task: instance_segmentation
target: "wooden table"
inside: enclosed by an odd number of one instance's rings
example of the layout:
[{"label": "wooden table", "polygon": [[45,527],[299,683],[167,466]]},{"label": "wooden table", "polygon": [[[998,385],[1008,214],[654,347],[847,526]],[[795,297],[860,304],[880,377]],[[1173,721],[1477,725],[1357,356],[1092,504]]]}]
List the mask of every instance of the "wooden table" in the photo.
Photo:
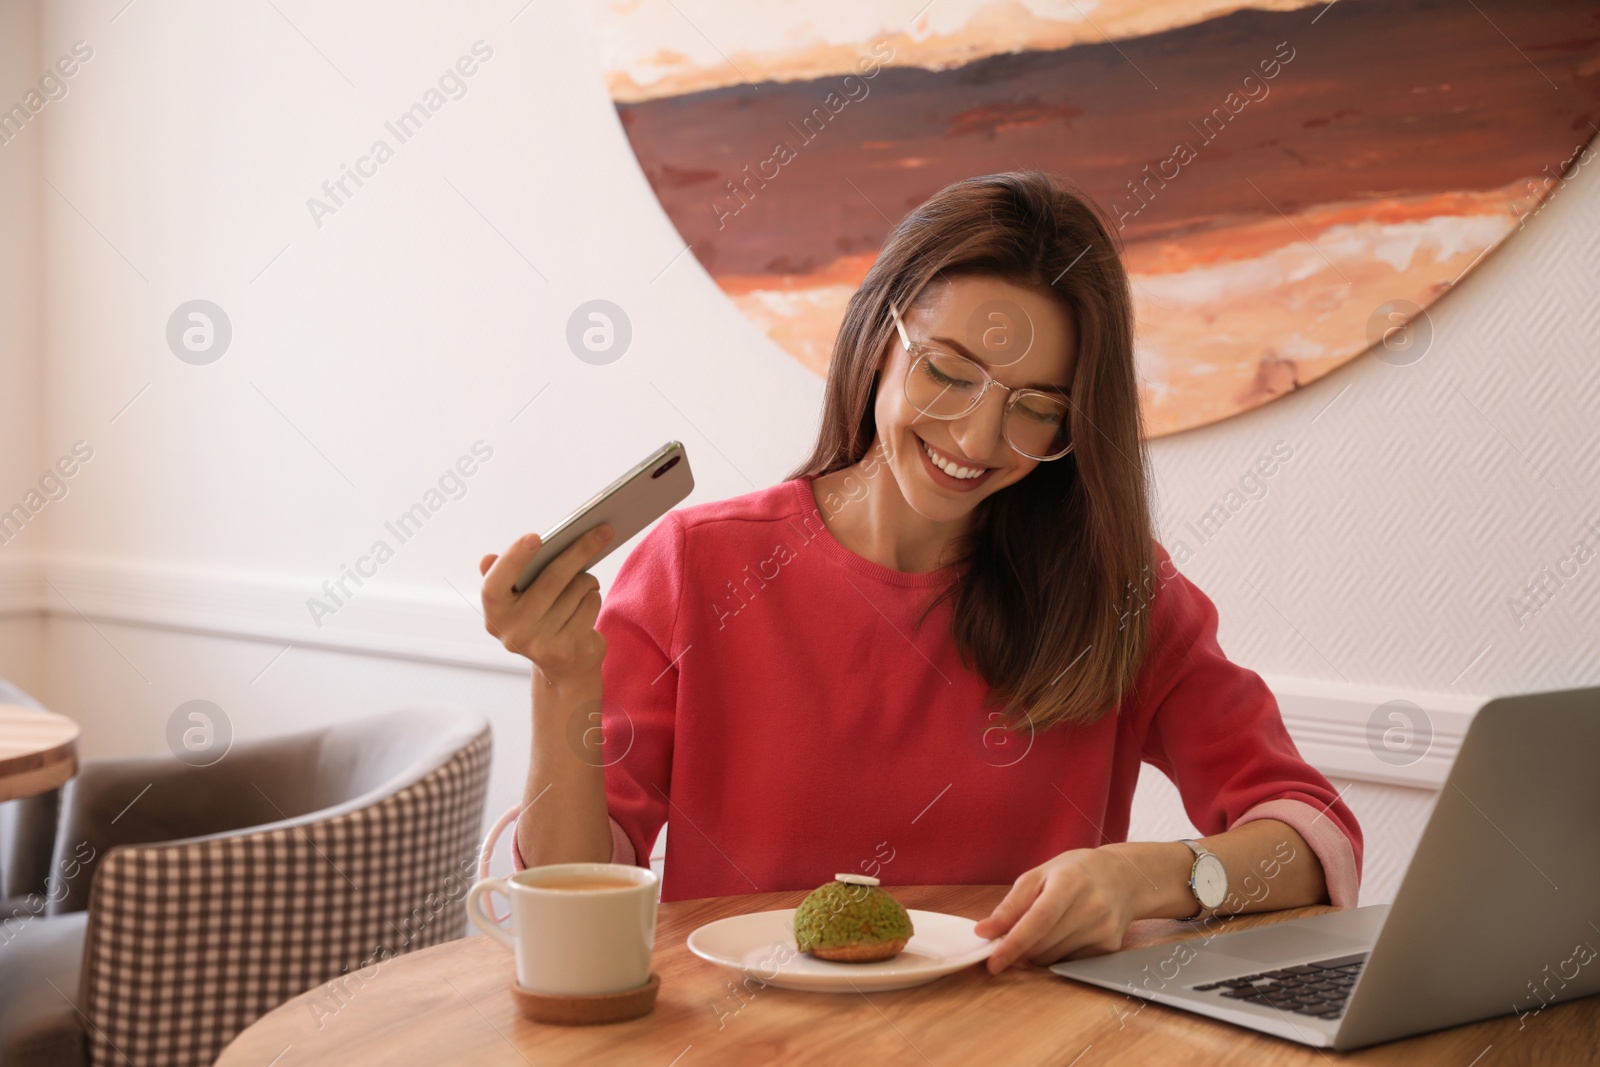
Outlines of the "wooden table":
[{"label": "wooden table", "polygon": [[79,730],[73,721],[57,714],[26,706],[0,704],[0,802],[33,796],[61,786],[77,772],[76,746]]},{"label": "wooden table", "polygon": [[[1165,1067],[1227,1063],[1306,1065],[1353,1063],[1495,1067],[1508,1064],[1588,1064],[1600,1057],[1600,997],[1549,1007],[1534,1019],[1501,1018],[1345,1054],[1322,1051],[1068,980],[1028,963],[992,977],[980,963],[919,988],[868,994],[832,994],[757,987],[735,998],[733,974],[690,954],[684,939],[697,926],[725,916],[798,905],[803,891],[671,902],[660,905],[653,967],[662,980],[655,1012],[642,1018],[604,1026],[564,1027],[531,1023],[516,1013],[507,987],[514,974],[511,953],[487,936],[466,938],[388,960],[366,982],[341,978],[339,996],[320,986],[265,1015],[239,1035],[216,1062],[218,1067],[301,1067],[307,1065],[469,1064],[514,1067],[596,1063],[688,1067],[701,1064],[1032,1065],[1160,1064]],[[1007,886],[896,887],[891,890],[908,907],[982,918],[1004,897]],[[1199,935],[1203,932],[1169,919],[1134,923],[1125,948]],[[1235,918],[1236,929],[1333,909],[1318,906]]]}]

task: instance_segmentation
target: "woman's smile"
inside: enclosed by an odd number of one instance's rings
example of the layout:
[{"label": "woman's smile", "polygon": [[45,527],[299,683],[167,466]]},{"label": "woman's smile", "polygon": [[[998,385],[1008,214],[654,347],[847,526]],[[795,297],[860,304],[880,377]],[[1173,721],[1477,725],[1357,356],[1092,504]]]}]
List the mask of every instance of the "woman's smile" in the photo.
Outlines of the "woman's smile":
[{"label": "woman's smile", "polygon": [[923,440],[919,435],[912,433],[919,443],[918,452],[922,458],[922,465],[935,485],[960,492],[968,492],[989,481],[998,468],[982,466],[961,460]]}]

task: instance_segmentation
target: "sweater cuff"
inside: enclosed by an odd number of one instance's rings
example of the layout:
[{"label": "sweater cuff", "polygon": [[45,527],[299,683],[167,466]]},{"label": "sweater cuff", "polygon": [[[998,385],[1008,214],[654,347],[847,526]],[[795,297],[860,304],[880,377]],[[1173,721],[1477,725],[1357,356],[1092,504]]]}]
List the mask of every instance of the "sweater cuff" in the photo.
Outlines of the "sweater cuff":
[{"label": "sweater cuff", "polygon": [[1359,882],[1353,850],[1349,840],[1335,823],[1311,805],[1299,800],[1281,798],[1257,804],[1238,817],[1229,829],[1260,819],[1278,819],[1299,833],[1320,861],[1330,902],[1334,907],[1357,907]]},{"label": "sweater cuff", "polygon": [[608,815],[612,838],[613,847],[611,860],[611,864],[636,865],[637,861],[636,851],[631,841],[616,820]]},{"label": "sweater cuff", "polygon": [[[607,814],[612,840],[612,854],[609,862],[613,864],[632,865],[636,864],[636,852],[630,840],[615,819]],[[520,852],[517,835],[517,825],[520,820],[520,814],[512,826],[512,845],[511,849],[514,871],[524,870],[527,866]]]}]

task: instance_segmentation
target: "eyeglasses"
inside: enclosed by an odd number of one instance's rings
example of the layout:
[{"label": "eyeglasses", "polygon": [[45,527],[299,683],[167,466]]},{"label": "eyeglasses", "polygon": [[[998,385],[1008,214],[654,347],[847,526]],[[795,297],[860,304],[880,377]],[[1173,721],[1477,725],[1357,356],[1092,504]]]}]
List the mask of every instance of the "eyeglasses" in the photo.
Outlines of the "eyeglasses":
[{"label": "eyeglasses", "polygon": [[907,400],[922,414],[941,420],[955,420],[975,411],[992,385],[1008,393],[1002,419],[1004,435],[1012,448],[1026,457],[1040,461],[1056,460],[1071,452],[1069,406],[1062,398],[1036,389],[1008,387],[994,379],[981,365],[940,344],[910,340],[895,303],[890,302],[891,314],[911,362],[902,384]]}]

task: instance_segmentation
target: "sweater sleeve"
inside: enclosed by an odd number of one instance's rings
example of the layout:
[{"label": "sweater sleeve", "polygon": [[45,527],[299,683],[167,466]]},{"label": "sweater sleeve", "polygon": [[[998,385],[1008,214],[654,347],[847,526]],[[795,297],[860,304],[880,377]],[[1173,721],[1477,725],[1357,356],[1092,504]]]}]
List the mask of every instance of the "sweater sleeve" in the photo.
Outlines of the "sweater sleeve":
[{"label": "sweater sleeve", "polygon": [[[1160,576],[1151,605],[1150,642],[1142,700],[1155,703],[1141,756],[1168,776],[1178,788],[1191,823],[1204,835],[1213,835],[1258,819],[1276,817],[1297,831],[1320,860],[1331,904],[1342,907],[1356,906],[1364,842],[1356,818],[1327,779],[1302,758],[1287,731],[1274,695],[1258,674],[1227,659],[1216,640],[1218,616],[1211,599],[1174,568],[1165,549],[1157,543],[1155,557]],[[1270,896],[1270,879],[1256,875]]]},{"label": "sweater sleeve", "polygon": [[682,597],[685,532],[677,512],[670,512],[641,539],[621,566],[604,599],[595,626],[608,643],[602,668],[603,692],[602,716],[605,787],[617,856],[632,854],[634,862],[647,866],[651,849],[666,819],[676,717],[680,658],[688,650],[675,647],[678,614]]}]

